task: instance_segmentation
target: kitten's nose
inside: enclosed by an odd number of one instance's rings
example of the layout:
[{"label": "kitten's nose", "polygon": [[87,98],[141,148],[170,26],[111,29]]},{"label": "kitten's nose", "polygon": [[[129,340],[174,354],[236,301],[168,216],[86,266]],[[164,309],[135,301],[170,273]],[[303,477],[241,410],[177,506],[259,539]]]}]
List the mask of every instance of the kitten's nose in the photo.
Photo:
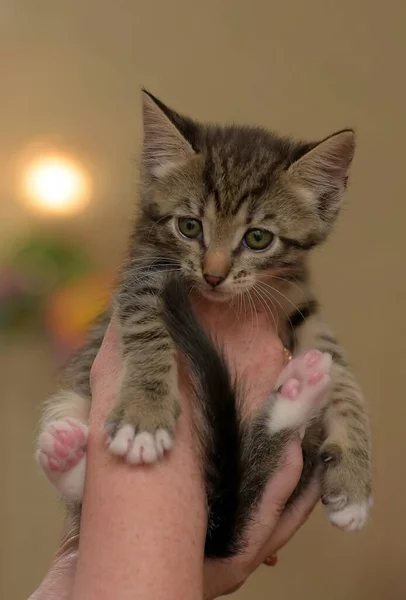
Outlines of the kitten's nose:
[{"label": "kitten's nose", "polygon": [[213,275],[208,273],[204,273],[203,276],[207,283],[214,288],[218,286],[224,279],[224,277],[222,276]]}]

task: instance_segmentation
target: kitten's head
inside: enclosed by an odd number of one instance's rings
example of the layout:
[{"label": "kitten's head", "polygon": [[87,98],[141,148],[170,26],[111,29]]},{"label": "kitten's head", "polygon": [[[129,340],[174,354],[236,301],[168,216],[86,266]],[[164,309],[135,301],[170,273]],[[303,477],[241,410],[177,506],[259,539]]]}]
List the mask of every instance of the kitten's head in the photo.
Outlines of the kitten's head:
[{"label": "kitten's head", "polygon": [[179,263],[182,271],[193,284],[211,298],[223,299],[247,291],[258,281],[273,275],[287,276],[301,264],[308,251],[326,238],[340,208],[355,147],[354,133],[350,130],[340,131],[318,143],[303,143],[281,138],[260,128],[204,126],[179,115],[145,91],[143,97],[144,140],[142,157],[141,202],[142,216],[139,230],[145,234],[144,241],[153,246],[158,256]]}]

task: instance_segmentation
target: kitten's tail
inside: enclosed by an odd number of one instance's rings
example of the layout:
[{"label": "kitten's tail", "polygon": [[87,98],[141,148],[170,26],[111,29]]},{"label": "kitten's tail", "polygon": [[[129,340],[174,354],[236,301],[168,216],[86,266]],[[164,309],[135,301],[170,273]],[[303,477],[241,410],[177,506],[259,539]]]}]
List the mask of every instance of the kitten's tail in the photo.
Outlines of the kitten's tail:
[{"label": "kitten's tail", "polygon": [[175,343],[186,358],[192,374],[199,411],[197,421],[203,425],[197,428],[203,451],[207,498],[209,510],[209,523],[205,551],[206,556],[221,558],[228,557],[238,551],[240,542],[237,525],[242,476],[241,453],[241,429],[237,408],[237,384],[233,382],[222,351],[216,347],[211,337],[198,322],[191,307],[185,282],[176,278],[170,278],[163,292],[164,318],[169,332]]}]

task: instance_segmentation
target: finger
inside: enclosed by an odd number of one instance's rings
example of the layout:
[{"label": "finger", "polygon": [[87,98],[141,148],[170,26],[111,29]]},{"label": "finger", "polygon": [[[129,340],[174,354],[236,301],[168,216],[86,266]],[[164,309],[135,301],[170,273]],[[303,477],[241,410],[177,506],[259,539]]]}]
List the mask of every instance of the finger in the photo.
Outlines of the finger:
[{"label": "finger", "polygon": [[255,515],[252,519],[253,524],[249,530],[247,542],[247,552],[253,555],[257,555],[262,549],[274,530],[278,523],[284,510],[286,503],[296,487],[299,481],[303,465],[302,453],[299,438],[291,441],[287,447],[286,454],[283,466],[271,479],[266,488]]},{"label": "finger", "polygon": [[78,542],[79,538],[78,533],[73,530],[68,520],[66,520],[60,546],[53,559],[50,567],[45,577],[36,591],[30,596],[28,600],[53,600],[57,598],[59,600],[71,600],[78,552]]},{"label": "finger", "polygon": [[73,591],[73,586],[77,560],[77,551],[72,549],[70,552],[58,555],[53,562],[47,574],[39,587],[29,598],[29,600],[71,600]]},{"label": "finger", "polygon": [[285,545],[305,522],[307,520],[315,506],[320,499],[321,491],[319,477],[315,477],[303,495],[288,508],[284,512],[281,517],[271,536],[261,551],[261,562],[273,555]]}]

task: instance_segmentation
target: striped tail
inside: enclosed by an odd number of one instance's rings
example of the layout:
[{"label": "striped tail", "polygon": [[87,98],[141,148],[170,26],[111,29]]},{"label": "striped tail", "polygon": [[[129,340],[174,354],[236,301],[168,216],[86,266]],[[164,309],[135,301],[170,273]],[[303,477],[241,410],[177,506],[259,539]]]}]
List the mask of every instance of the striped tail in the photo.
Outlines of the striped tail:
[{"label": "striped tail", "polygon": [[186,283],[176,278],[170,278],[163,292],[164,319],[169,332],[175,343],[187,360],[191,372],[197,403],[196,428],[203,450],[203,463],[209,514],[205,551],[206,556],[212,558],[225,558],[237,553],[241,541],[237,526],[242,478],[241,452],[242,430],[237,411],[237,385],[232,379],[222,350],[216,347],[211,337],[198,322],[189,301]]}]

